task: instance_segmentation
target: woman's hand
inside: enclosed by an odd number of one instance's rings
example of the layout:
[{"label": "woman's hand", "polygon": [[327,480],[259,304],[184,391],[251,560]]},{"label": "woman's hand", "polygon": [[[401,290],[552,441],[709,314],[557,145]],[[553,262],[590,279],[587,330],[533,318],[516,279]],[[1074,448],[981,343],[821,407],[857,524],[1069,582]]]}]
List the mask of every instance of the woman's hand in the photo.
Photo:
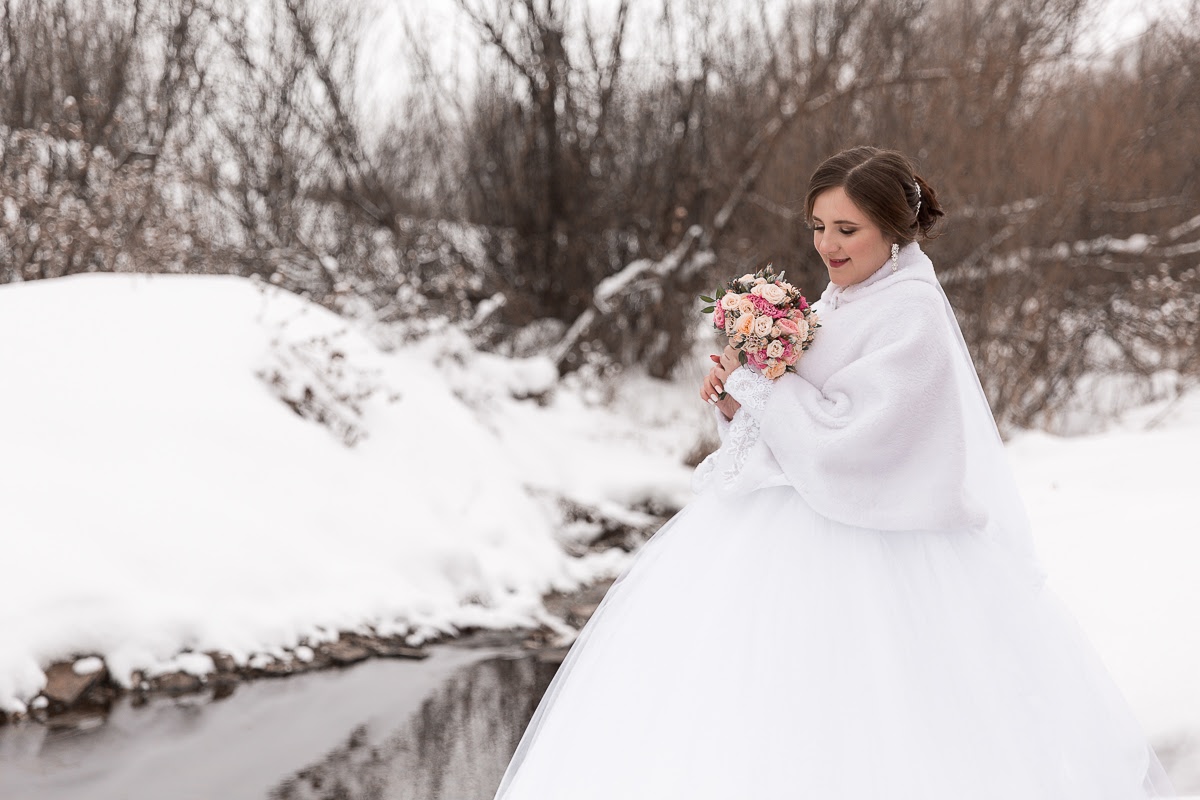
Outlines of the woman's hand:
[{"label": "woman's hand", "polygon": [[715,363],[703,381],[700,395],[702,399],[717,406],[726,419],[731,419],[740,407],[738,401],[731,396],[724,394],[724,383],[728,375],[733,370],[728,367],[736,368],[739,364],[737,358],[737,351],[728,346],[722,356],[710,355],[710,359]]},{"label": "woman's hand", "polygon": [[730,374],[741,365],[739,357],[739,351],[728,344],[719,358],[719,363],[725,371],[726,375]]}]

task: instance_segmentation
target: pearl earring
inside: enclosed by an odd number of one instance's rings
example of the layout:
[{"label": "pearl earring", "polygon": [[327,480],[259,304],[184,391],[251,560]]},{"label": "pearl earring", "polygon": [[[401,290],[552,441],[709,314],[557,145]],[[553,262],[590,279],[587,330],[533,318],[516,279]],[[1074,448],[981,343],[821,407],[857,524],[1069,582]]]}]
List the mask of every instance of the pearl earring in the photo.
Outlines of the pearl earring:
[{"label": "pearl earring", "polygon": [[900,249],[899,243],[892,243],[891,250],[892,272],[896,272],[898,269],[898,256]]}]

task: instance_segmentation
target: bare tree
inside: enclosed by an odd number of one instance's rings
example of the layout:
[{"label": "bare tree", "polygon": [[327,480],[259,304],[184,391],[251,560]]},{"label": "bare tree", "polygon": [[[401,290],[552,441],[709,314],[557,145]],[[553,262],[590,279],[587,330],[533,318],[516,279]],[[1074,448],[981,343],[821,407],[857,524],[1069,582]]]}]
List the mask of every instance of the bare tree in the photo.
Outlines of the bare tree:
[{"label": "bare tree", "polygon": [[196,61],[198,15],[193,0],[141,0],[113,10],[68,0],[33,0],[5,3],[0,10],[0,82],[0,184],[14,210],[0,225],[6,258],[0,265],[0,281],[49,277],[87,271],[182,266],[187,254],[177,244],[183,237],[160,192],[160,155],[166,141],[186,113],[203,76]]}]

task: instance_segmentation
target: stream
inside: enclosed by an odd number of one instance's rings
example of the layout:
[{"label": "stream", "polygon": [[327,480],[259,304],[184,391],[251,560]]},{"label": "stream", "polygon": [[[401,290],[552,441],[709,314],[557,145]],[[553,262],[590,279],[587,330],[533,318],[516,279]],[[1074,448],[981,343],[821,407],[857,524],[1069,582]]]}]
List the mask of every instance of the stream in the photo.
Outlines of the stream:
[{"label": "stream", "polygon": [[485,648],[449,644],[433,648],[429,657],[421,661],[376,659],[345,669],[309,673],[280,680],[261,680],[239,685],[233,694],[217,701],[207,697],[157,698],[137,708],[124,698],[94,724],[67,728],[30,724],[0,728],[0,800],[412,800],[490,800],[524,728],[558,665],[515,647]]}]

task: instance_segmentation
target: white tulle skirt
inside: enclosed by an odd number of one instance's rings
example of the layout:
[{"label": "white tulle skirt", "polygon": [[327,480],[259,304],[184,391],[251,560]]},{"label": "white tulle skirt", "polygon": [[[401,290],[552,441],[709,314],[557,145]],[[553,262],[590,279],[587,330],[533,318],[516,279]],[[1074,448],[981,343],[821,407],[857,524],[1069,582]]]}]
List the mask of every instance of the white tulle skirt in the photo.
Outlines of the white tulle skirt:
[{"label": "white tulle skirt", "polygon": [[1073,621],[1027,567],[984,538],[966,533],[882,532],[844,526],[815,514],[791,487],[773,487],[739,500],[701,495],[659,530],[613,587],[572,648],[529,725],[496,796],[505,800],[669,800],[809,798],[824,800],[1114,800],[1173,795],[1124,700]]}]

